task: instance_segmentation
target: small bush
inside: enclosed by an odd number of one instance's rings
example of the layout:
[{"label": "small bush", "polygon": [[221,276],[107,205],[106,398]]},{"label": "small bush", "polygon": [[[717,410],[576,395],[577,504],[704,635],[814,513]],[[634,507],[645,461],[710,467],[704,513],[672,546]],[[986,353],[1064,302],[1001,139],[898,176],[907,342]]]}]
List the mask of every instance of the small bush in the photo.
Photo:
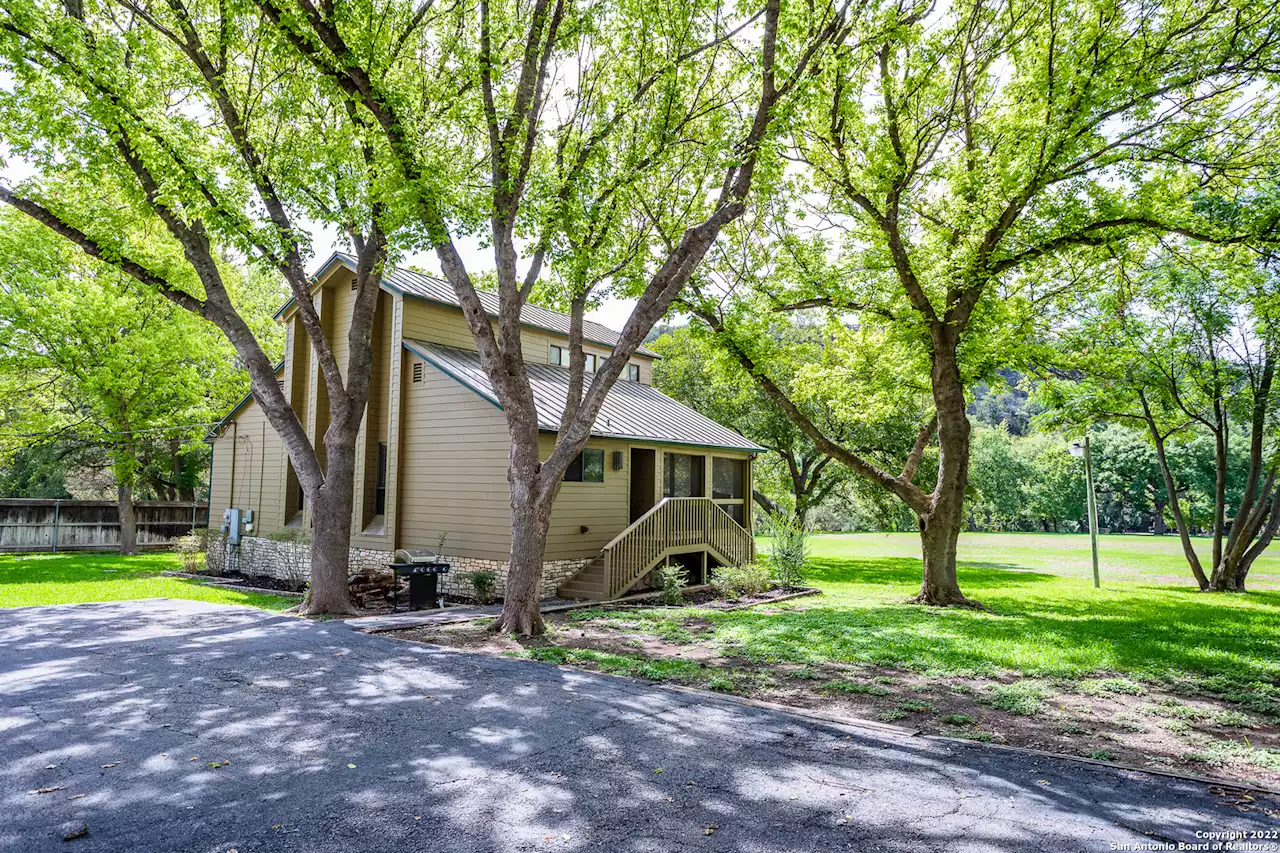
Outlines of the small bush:
[{"label": "small bush", "polygon": [[904,718],[906,713],[897,709],[891,709],[877,715],[877,719],[884,722],[892,722]]},{"label": "small bush", "polygon": [[475,571],[468,574],[468,580],[472,588],[475,599],[481,604],[486,604],[490,602],[496,585],[496,575],[489,571]]},{"label": "small bush", "polygon": [[1015,715],[1033,716],[1039,713],[1046,695],[1044,688],[1037,683],[1029,681],[1022,681],[1007,685],[996,685],[986,701],[996,708]]},{"label": "small bush", "polygon": [[683,603],[684,599],[683,590],[688,584],[688,572],[684,567],[678,564],[670,564],[656,570],[655,577],[659,591],[659,600],[665,605],[673,606]]},{"label": "small bush", "polygon": [[1094,760],[1111,762],[1115,760],[1115,756],[1107,750],[1095,750],[1090,752],[1088,757]]},{"label": "small bush", "polygon": [[784,589],[798,588],[805,584],[809,554],[808,543],[808,531],[793,516],[778,514],[768,514],[766,518],[765,528],[771,537],[769,548],[768,562],[775,582]]},{"label": "small bush", "polygon": [[759,563],[752,563],[742,566],[723,566],[715,569],[710,582],[717,593],[726,598],[738,598],[744,596],[761,594],[770,588],[770,569]]},{"label": "small bush", "polygon": [[204,555],[207,549],[208,541],[207,529],[203,535],[196,532],[172,539],[171,544],[180,557],[184,571],[191,573],[199,572],[203,569],[205,564]]}]

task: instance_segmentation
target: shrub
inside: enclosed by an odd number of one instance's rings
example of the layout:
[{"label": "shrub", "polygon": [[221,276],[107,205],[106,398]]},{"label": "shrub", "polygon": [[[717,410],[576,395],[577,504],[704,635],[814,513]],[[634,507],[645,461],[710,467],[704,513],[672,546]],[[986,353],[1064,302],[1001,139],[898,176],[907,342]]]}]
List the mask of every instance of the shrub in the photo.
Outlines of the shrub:
[{"label": "shrub", "polygon": [[771,538],[769,546],[768,563],[777,584],[783,588],[796,588],[805,584],[809,554],[808,543],[808,530],[793,517],[780,514],[771,514],[766,517],[766,528]]},{"label": "shrub", "polygon": [[204,555],[207,549],[208,540],[207,529],[203,535],[196,532],[172,539],[171,544],[173,548],[180,556],[184,571],[191,573],[199,572],[204,566]]},{"label": "shrub", "polygon": [[758,595],[768,590],[770,585],[770,569],[759,563],[752,563],[742,566],[723,566],[715,569],[710,581],[713,588],[722,596],[728,598],[736,598],[748,595]]},{"label": "shrub", "polygon": [[280,577],[293,591],[301,591],[307,586],[309,579],[310,557],[310,536],[306,531],[299,528],[285,528],[268,534],[264,537],[274,543]]},{"label": "shrub", "polygon": [[669,564],[656,569],[655,577],[659,591],[659,600],[665,605],[679,605],[684,601],[683,590],[688,585],[688,572],[683,566],[676,564]]},{"label": "shrub", "polygon": [[486,604],[490,602],[496,585],[496,575],[489,571],[475,571],[468,574],[468,580],[472,588],[475,599],[481,604]]}]

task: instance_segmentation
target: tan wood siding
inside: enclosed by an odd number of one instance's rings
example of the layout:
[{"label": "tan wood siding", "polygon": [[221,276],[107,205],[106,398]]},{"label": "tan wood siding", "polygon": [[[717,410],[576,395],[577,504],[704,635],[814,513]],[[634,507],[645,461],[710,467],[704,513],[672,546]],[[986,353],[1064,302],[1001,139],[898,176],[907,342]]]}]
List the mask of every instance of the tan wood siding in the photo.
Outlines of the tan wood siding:
[{"label": "tan wood siding", "polygon": [[[442,533],[446,536],[444,551],[452,555],[498,560],[508,559],[510,542],[509,489],[506,478],[510,442],[501,411],[436,368],[407,353],[401,370],[404,377],[397,487],[397,537],[402,548],[436,548]],[[415,363],[422,364],[422,382],[411,382]]]},{"label": "tan wood siding", "polygon": [[[629,525],[630,475],[629,444],[625,442],[593,439],[586,444],[588,448],[603,450],[605,455],[604,483],[566,482],[562,484],[554,506],[545,555],[546,560],[589,558],[597,555],[602,547]],[[550,456],[557,436],[545,434],[540,437],[540,450],[543,458]],[[613,452],[623,453],[623,470],[613,470]]]},{"label": "tan wood siding", "polygon": [[263,535],[279,530],[282,524],[281,466],[285,457],[282,442],[271,428],[258,404],[251,400],[214,443],[213,481],[211,492],[211,523],[215,528],[221,524],[223,510],[232,507],[255,512],[253,535]]}]

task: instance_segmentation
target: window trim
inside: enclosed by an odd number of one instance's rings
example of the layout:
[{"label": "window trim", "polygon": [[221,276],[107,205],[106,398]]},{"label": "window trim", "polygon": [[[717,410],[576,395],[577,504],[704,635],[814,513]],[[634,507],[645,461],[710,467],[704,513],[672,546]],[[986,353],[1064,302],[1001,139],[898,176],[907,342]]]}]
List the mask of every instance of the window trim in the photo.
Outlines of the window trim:
[{"label": "window trim", "polygon": [[640,368],[639,364],[633,363],[628,363],[626,366],[626,380],[638,383],[640,382]]}]

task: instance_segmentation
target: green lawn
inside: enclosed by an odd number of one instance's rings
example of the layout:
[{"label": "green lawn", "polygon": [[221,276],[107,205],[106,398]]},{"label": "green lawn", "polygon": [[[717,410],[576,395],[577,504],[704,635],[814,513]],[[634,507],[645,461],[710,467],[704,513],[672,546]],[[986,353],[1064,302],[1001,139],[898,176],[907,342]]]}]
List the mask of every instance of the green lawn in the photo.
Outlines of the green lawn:
[{"label": "green lawn", "polygon": [[296,603],[296,599],[202,585],[194,580],[161,576],[161,572],[181,569],[178,555],[166,552],[150,552],[130,557],[107,553],[27,554],[0,556],[0,608],[55,604],[132,600],[151,598],[172,598],[247,605],[269,610],[281,610]]},{"label": "green lawn", "polygon": [[405,632],[406,638],[711,689],[848,716],[894,722],[926,733],[1009,744],[1098,759],[1280,786],[1280,591],[1258,589],[1241,595],[1203,594],[1178,576],[1181,565],[1175,538],[1109,536],[1103,543],[1104,588],[1092,587],[1087,536],[962,535],[960,575],[962,590],[985,606],[981,611],[924,607],[908,602],[919,590],[921,566],[914,535],[815,536],[809,580],[823,595],[732,611],[701,607],[600,607],[552,615],[548,635],[527,641],[501,636],[476,623]]},{"label": "green lawn", "polygon": [[1259,706],[1280,711],[1280,591],[1256,590],[1243,595],[1203,594],[1191,586],[1144,582],[1143,575],[1159,575],[1176,563],[1176,539],[1106,536],[1104,588],[1095,590],[1086,578],[1089,562],[1087,537],[1006,535],[962,536],[960,578],[962,589],[989,609],[982,611],[928,608],[905,603],[919,589],[920,563],[908,535],[835,535],[814,537],[810,580],[824,595],[790,602],[779,608],[727,612],[657,609],[608,614],[604,619],[650,622],[649,632],[670,634],[695,616],[707,625],[702,640],[736,657],[763,663],[817,664],[831,662],[899,667],[932,674],[1071,678],[1112,674],[1184,685],[1188,689],[1251,694]]},{"label": "green lawn", "polygon": [[[959,541],[959,558],[970,565],[1046,572],[1074,577],[1091,578],[1092,570],[1088,536],[1083,534],[963,533]],[[1132,534],[1110,534],[1099,537],[1100,570],[1104,582],[1131,581],[1195,584],[1176,535],[1155,536]],[[918,559],[920,555],[919,537],[917,533],[822,534],[811,538],[814,557],[843,559],[900,557]],[[1280,588],[1280,548],[1275,548],[1260,557],[1251,571],[1250,580],[1256,588]],[[1203,563],[1208,568],[1211,549],[1210,539],[1198,537],[1193,541]]]}]

